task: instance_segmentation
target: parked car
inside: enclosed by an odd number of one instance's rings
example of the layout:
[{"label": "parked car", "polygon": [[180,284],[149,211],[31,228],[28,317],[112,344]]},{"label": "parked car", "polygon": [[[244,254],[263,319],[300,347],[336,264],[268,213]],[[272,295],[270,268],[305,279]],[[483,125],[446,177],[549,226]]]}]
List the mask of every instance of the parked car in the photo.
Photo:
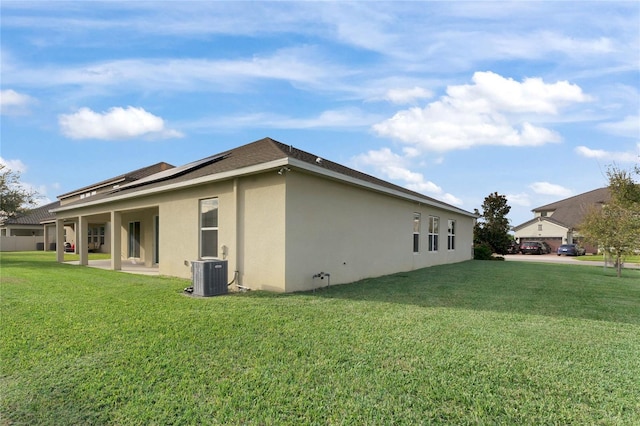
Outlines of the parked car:
[{"label": "parked car", "polygon": [[552,249],[550,245],[543,241],[539,243],[542,245],[545,254],[548,254],[552,252]]},{"label": "parked car", "polygon": [[558,248],[557,253],[558,256],[564,255],[569,256],[581,256],[585,254],[585,249],[580,246],[576,244],[563,244]]},{"label": "parked car", "polygon": [[507,253],[505,254],[516,254],[520,253],[520,246],[517,242],[513,241],[509,246],[507,249]]},{"label": "parked car", "polygon": [[548,253],[547,248],[541,242],[533,241],[524,241],[520,246],[520,252],[523,254],[536,254],[540,255],[543,254]]}]

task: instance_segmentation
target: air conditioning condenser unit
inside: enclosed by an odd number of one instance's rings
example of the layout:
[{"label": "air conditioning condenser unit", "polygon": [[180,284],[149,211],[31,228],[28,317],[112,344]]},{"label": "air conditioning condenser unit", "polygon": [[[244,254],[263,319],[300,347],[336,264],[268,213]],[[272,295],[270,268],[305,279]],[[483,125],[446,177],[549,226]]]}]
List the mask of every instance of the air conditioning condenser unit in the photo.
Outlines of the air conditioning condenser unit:
[{"label": "air conditioning condenser unit", "polygon": [[200,261],[192,261],[192,273],[193,295],[206,297],[225,294],[229,291],[227,282],[228,276],[227,260],[202,260]]}]

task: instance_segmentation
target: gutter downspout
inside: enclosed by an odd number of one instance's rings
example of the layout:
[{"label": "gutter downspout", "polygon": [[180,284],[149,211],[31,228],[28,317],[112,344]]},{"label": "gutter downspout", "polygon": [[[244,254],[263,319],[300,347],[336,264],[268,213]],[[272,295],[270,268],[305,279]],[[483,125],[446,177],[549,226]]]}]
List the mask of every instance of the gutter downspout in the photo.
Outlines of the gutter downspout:
[{"label": "gutter downspout", "polygon": [[239,227],[240,221],[239,196],[238,183],[238,179],[236,176],[233,181],[233,194],[234,198],[235,220],[235,239],[234,243],[235,259],[234,278],[234,282],[237,278],[236,286],[240,287],[240,250],[239,246],[240,236],[240,231]]}]

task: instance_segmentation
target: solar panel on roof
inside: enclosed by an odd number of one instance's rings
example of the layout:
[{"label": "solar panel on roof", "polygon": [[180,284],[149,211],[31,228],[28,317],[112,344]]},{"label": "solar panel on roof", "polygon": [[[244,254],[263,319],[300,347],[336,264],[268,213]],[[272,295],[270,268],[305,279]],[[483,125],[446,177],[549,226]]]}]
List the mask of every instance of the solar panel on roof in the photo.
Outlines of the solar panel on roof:
[{"label": "solar panel on roof", "polygon": [[124,189],[143,185],[168,179],[185,174],[191,171],[223,159],[228,154],[226,153],[222,154],[216,155],[192,162],[184,165],[159,172],[123,185],[121,185],[119,189]]}]

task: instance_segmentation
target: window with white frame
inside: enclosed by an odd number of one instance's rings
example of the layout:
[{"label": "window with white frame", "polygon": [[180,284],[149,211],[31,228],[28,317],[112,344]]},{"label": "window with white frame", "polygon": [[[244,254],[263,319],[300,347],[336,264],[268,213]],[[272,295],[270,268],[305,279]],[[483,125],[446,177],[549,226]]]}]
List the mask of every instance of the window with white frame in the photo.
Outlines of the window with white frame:
[{"label": "window with white frame", "polygon": [[432,252],[433,251],[438,251],[438,245],[439,223],[439,217],[433,216],[429,216],[428,240],[428,251]]},{"label": "window with white frame", "polygon": [[105,244],[105,229],[104,225],[99,227],[92,227],[88,228],[88,243],[98,244],[101,246]]},{"label": "window with white frame", "polygon": [[448,250],[455,250],[455,227],[456,223],[455,220],[448,220],[448,232],[447,230],[448,237],[447,246]]},{"label": "window with white frame", "polygon": [[414,213],[413,218],[413,253],[419,253],[420,249],[420,233],[421,217],[420,213]]},{"label": "window with white frame", "polygon": [[214,258],[218,256],[218,198],[200,199],[200,258]]},{"label": "window with white frame", "polygon": [[93,243],[95,237],[95,242],[97,242],[97,228],[91,228],[91,227],[87,229],[88,241],[89,244]]}]

